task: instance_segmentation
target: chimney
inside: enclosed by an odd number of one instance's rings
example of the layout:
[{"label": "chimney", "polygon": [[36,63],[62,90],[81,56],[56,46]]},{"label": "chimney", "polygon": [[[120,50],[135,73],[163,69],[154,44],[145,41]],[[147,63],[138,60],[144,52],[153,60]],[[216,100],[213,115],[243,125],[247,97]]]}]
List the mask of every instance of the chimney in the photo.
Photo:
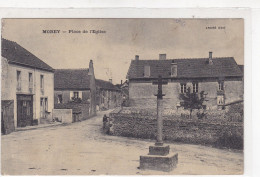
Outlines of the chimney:
[{"label": "chimney", "polygon": [[110,77],[109,82],[112,83],[112,78],[111,79]]},{"label": "chimney", "polygon": [[212,65],[213,64],[212,57],[212,52],[210,50],[209,55],[209,60],[208,61],[209,65]]},{"label": "chimney", "polygon": [[94,60],[90,60],[89,65],[89,70],[88,75],[94,75],[93,61]]},{"label": "chimney", "polygon": [[166,54],[159,54],[159,60],[166,60]]},{"label": "chimney", "polygon": [[139,55],[135,55],[135,60],[139,60]]},{"label": "chimney", "polygon": [[172,60],[171,65],[171,77],[177,77],[177,62],[176,64],[174,60]]}]

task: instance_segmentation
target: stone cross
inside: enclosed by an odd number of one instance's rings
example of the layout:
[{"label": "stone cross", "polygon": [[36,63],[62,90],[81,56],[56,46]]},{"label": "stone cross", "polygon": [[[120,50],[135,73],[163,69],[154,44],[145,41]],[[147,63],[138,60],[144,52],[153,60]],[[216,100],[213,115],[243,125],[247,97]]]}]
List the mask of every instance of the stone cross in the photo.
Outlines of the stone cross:
[{"label": "stone cross", "polygon": [[162,146],[163,144],[163,131],[162,133],[163,125],[163,96],[165,96],[166,95],[162,93],[162,85],[164,85],[168,84],[168,82],[163,80],[161,75],[159,75],[158,80],[159,81],[155,81],[152,83],[157,85],[158,83],[158,93],[154,95],[157,96],[157,140],[155,144],[157,146]]}]

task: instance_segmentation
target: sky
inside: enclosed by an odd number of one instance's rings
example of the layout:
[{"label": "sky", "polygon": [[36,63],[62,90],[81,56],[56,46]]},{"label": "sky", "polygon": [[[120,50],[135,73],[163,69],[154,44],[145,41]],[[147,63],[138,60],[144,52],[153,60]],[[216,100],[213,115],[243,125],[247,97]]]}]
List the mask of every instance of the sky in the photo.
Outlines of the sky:
[{"label": "sky", "polygon": [[[118,84],[121,80],[125,81],[127,72],[131,62],[135,55],[139,55],[140,60],[145,59],[158,59],[160,54],[167,53],[167,59],[190,58],[205,58],[209,56],[209,51],[213,51],[213,57],[234,57],[238,64],[244,64],[244,23],[243,19],[2,19],[2,37],[16,42],[55,69],[68,68],[88,68],[90,59],[92,59],[94,64],[95,77],[99,79],[108,80],[112,78],[114,84]],[[43,30],[60,30],[60,33],[43,33]],[[90,30],[101,30],[106,33],[90,33]],[[81,31],[81,33],[69,33],[69,30]],[[84,29],[89,33],[82,33]]]}]

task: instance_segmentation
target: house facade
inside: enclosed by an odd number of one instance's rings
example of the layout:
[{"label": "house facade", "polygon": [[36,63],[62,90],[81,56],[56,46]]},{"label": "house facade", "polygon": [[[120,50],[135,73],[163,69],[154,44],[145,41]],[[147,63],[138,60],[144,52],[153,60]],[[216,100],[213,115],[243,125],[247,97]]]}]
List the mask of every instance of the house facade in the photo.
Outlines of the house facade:
[{"label": "house facade", "polygon": [[13,100],[13,111],[14,127],[22,127],[32,125],[36,122],[40,123],[39,119],[51,116],[54,105],[53,94],[54,96],[54,69],[48,65],[24,48],[15,42],[7,40],[2,38],[2,55],[1,59],[2,65],[1,82],[2,80],[1,91],[1,101],[9,100]]},{"label": "house facade", "polygon": [[[80,112],[82,112],[83,116],[83,118],[87,118],[87,117],[96,115],[96,87],[94,71],[93,65],[93,61],[91,59],[89,63],[89,68],[85,69],[56,69],[54,75],[55,84],[54,85],[54,96],[55,108],[62,108],[61,104],[62,105],[64,105],[69,103],[75,103],[73,107],[73,108],[78,105],[85,105],[81,108]],[[71,107],[66,107],[69,108]]]},{"label": "house facade", "polygon": [[199,93],[204,90],[206,100],[205,103],[207,109],[218,109],[226,104],[242,100],[244,91],[243,86],[243,74],[233,57],[212,58],[212,52],[209,52],[209,58],[179,59],[166,59],[166,54],[159,54],[159,60],[139,60],[139,56],[136,56],[134,60],[132,60],[128,71],[127,77],[129,81],[129,98],[130,106],[134,107],[149,108],[156,108],[156,99],[155,95],[157,91],[157,85],[153,85],[152,82],[155,81],[160,74],[164,80],[168,82],[168,84],[163,86],[164,100],[164,107],[167,109],[171,109],[175,110],[179,108],[181,104],[181,101],[179,97],[180,94],[184,94],[189,87],[192,92]]},{"label": "house facade", "polygon": [[119,88],[112,84],[112,81],[106,81],[98,79],[96,79],[96,83],[97,93],[96,99],[99,110],[103,110],[112,109],[121,106],[122,98],[122,96]]}]

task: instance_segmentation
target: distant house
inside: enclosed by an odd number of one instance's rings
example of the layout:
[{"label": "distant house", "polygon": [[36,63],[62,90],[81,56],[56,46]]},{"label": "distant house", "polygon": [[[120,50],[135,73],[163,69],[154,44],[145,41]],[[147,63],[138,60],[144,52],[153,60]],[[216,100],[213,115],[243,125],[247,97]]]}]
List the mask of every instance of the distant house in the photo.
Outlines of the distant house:
[{"label": "distant house", "polygon": [[118,89],[120,89],[122,101],[121,104],[121,106],[129,106],[129,84],[127,80],[124,82],[121,80],[121,84],[118,84],[116,85]]},{"label": "distant house", "polygon": [[8,106],[2,104],[2,108],[13,110],[13,113],[9,112],[9,113],[2,109],[2,116],[8,115],[12,115],[9,119],[13,119],[12,123],[14,127],[22,127],[32,125],[38,123],[40,119],[44,119],[51,115],[54,105],[53,94],[54,96],[54,69],[24,48],[15,42],[8,40],[2,38],[2,55],[1,59],[2,65],[1,82],[2,80],[1,91],[2,95],[1,97],[2,103],[8,103]]},{"label": "distant house", "polygon": [[[88,107],[82,108],[81,112],[82,111],[86,111],[86,109],[88,109],[86,114],[89,114],[83,116],[92,116],[96,115],[96,88],[94,70],[93,65],[93,61],[91,60],[90,59],[89,68],[85,69],[56,69],[54,75],[54,96],[55,108],[59,108],[63,107],[60,105],[71,103],[84,104]],[[69,108],[69,105],[67,105],[67,108]],[[75,106],[73,106],[74,110],[75,110]]]},{"label": "distant house", "polygon": [[158,75],[161,75],[163,79],[168,81],[168,84],[163,86],[163,91],[166,95],[164,98],[164,102],[165,108],[172,109],[177,109],[180,105],[181,100],[179,99],[179,95],[185,93],[189,87],[192,92],[199,93],[203,90],[206,94],[206,103],[207,109],[216,109],[222,107],[223,105],[238,101],[243,99],[243,74],[233,57],[212,58],[212,52],[210,52],[208,58],[180,59],[166,59],[166,54],[159,54],[159,60],[139,60],[139,56],[135,56],[135,60],[132,60],[129,68],[127,77],[129,81],[129,95],[130,105],[134,107],[149,108],[156,108],[156,98],[154,95],[157,91],[157,85],[153,85],[152,82],[158,78]]},{"label": "distant house", "polygon": [[97,104],[100,110],[102,110],[111,109],[116,107],[121,106],[122,99],[121,97],[121,93],[119,88],[112,84],[111,79],[110,81],[106,81],[98,79],[96,79],[97,97]]}]

